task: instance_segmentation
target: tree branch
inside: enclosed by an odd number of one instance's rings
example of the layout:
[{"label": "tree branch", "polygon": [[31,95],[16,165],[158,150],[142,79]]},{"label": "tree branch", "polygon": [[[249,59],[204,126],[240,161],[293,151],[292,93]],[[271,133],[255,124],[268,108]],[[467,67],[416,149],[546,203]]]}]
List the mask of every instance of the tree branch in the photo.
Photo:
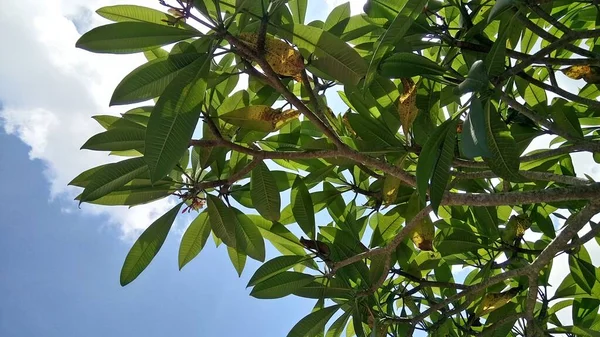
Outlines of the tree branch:
[{"label": "tree branch", "polygon": [[598,109],[600,109],[600,102],[598,101],[582,97],[562,89],[558,87],[553,86],[536,79],[524,72],[522,72],[517,75],[528,81],[532,84],[543,89],[557,94],[574,102],[591,107]]},{"label": "tree branch", "polygon": [[[525,178],[535,181],[543,181],[560,183],[569,185],[584,186],[592,184],[589,180],[571,176],[560,175],[549,172],[529,171],[522,170],[518,173]],[[485,179],[498,178],[497,174],[491,171],[481,171],[477,172],[451,172],[458,179]]]}]

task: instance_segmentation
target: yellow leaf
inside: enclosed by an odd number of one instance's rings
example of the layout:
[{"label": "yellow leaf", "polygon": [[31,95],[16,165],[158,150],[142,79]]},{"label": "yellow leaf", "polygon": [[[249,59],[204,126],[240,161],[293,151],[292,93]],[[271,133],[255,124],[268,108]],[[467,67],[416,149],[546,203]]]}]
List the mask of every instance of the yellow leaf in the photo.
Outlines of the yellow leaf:
[{"label": "yellow leaf", "polygon": [[[280,75],[293,77],[297,81],[301,81],[301,73],[304,68],[304,61],[299,51],[295,50],[292,46],[288,45],[285,41],[266,36],[265,39],[265,58],[268,64],[270,65],[274,72]],[[241,41],[245,43],[256,51],[258,40],[258,34],[254,33],[241,33],[238,37]]]},{"label": "yellow leaf", "polygon": [[514,215],[510,217],[510,218],[506,225],[506,226],[502,233],[502,238],[505,242],[509,243],[513,242],[517,238],[522,238],[525,233],[525,231],[531,227],[531,222],[527,216],[523,215]]},{"label": "yellow leaf", "polygon": [[[386,206],[391,204],[395,202],[401,184],[401,180],[394,176],[387,174],[384,175],[383,192],[383,202]],[[402,165],[406,156],[405,155],[398,159],[395,165],[398,166]]]},{"label": "yellow leaf", "polygon": [[299,114],[301,113],[297,110],[290,109],[285,111],[284,111],[280,114],[276,115],[273,121],[274,125],[274,130],[278,130],[288,123],[294,119],[298,118]]},{"label": "yellow leaf", "polygon": [[510,302],[514,296],[518,294],[520,290],[519,288],[514,288],[504,292],[496,293],[490,293],[486,294],[481,303],[477,311],[478,316],[482,316],[503,306]]},{"label": "yellow leaf", "polygon": [[403,92],[398,99],[397,108],[402,126],[404,134],[407,137],[414,121],[418,114],[418,109],[416,105],[417,91],[417,87],[412,79],[408,78],[403,78],[401,79],[403,86]]},{"label": "yellow leaf", "polygon": [[421,250],[429,251],[433,251],[433,241],[435,233],[434,225],[429,216],[425,216],[415,228],[411,235],[411,239],[416,246]]},{"label": "yellow leaf", "polygon": [[584,65],[575,65],[561,70],[566,76],[572,79],[584,79],[587,83],[596,84],[600,84],[600,67],[596,66]]}]

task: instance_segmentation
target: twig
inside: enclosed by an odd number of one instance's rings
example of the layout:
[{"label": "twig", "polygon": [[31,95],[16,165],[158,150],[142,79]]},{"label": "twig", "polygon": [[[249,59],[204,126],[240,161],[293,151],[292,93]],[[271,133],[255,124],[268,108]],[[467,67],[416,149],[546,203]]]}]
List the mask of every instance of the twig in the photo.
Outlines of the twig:
[{"label": "twig", "polygon": [[[518,173],[525,178],[532,180],[554,182],[571,185],[581,186],[590,185],[591,183],[589,180],[571,176],[560,175],[549,172],[528,171],[522,170]],[[452,172],[452,175],[459,179],[485,179],[498,178],[497,174],[491,171],[480,171],[476,172]]]},{"label": "twig", "polygon": [[524,72],[522,72],[517,75],[530,82],[530,83],[543,89],[557,94],[574,102],[591,107],[598,109],[600,109],[600,102],[598,101],[582,97],[562,89],[557,86],[549,85],[537,79],[536,79]]}]

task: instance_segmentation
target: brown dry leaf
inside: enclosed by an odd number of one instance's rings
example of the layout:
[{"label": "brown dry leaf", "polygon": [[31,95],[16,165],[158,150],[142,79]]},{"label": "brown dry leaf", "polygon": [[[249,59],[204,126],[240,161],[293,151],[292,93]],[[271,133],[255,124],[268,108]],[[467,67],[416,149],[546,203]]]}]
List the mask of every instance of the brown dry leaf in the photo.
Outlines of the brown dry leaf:
[{"label": "brown dry leaf", "polygon": [[414,229],[411,235],[411,239],[416,246],[421,250],[428,251],[433,251],[433,241],[435,233],[434,225],[430,218],[427,215]]},{"label": "brown dry leaf", "polygon": [[[265,38],[265,58],[275,73],[280,75],[293,77],[297,81],[301,82],[301,73],[304,68],[304,61],[299,51],[298,51],[284,41],[267,36]],[[243,33],[238,36],[238,38],[255,50],[257,49],[258,38],[258,34],[254,33]]]},{"label": "brown dry leaf", "polygon": [[413,123],[416,118],[418,113],[418,109],[416,105],[417,91],[417,87],[412,79],[408,78],[403,78],[401,79],[403,86],[403,93],[398,99],[397,107],[404,134],[405,136],[409,136],[408,135]]}]

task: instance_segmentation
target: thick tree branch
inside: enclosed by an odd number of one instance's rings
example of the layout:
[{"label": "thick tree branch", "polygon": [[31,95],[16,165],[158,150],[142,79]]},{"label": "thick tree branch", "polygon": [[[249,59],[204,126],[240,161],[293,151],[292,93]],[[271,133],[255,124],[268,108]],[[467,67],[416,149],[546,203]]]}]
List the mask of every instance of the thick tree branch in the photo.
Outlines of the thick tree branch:
[{"label": "thick tree branch", "polygon": [[594,197],[591,197],[592,201],[587,206],[577,213],[569,217],[566,222],[564,228],[560,233],[544,250],[533,263],[531,267],[536,270],[540,270],[548,264],[552,260],[553,260],[556,254],[564,250],[569,246],[568,242],[590,221],[592,217],[600,212],[600,201],[597,199],[599,194]]},{"label": "thick tree branch", "polygon": [[[560,183],[569,185],[584,186],[592,184],[589,180],[577,177],[561,175],[549,172],[529,171],[522,170],[518,172],[523,177],[532,181],[543,181]],[[483,179],[498,178],[498,175],[491,171],[481,171],[477,172],[451,172],[458,179]]]}]

